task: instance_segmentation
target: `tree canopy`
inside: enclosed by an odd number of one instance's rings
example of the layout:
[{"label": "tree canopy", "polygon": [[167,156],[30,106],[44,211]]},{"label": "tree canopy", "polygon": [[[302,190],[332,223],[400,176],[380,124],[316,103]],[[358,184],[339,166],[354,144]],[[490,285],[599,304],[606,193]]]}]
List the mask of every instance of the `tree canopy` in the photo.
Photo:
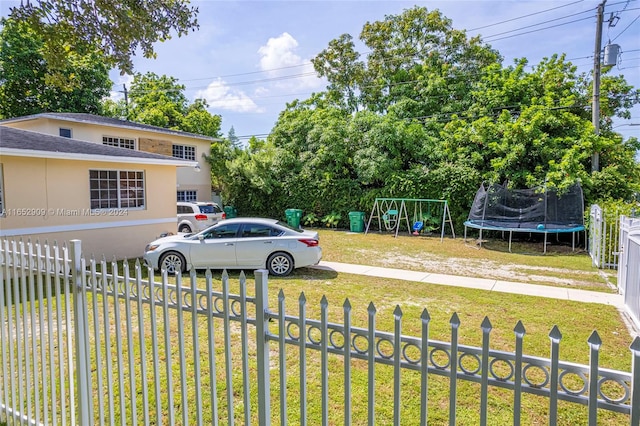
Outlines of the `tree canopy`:
[{"label": "tree canopy", "polygon": [[[1,20],[0,41],[0,118],[7,118],[49,111],[56,112],[83,112],[97,114],[101,112],[102,97],[108,96],[112,83],[108,75],[109,69],[96,50],[88,51],[84,57],[72,52],[60,59],[54,71],[44,53],[45,49],[43,39],[24,22],[9,18]],[[54,83],[55,75],[63,79],[68,83],[63,86]]]},{"label": "tree canopy", "polygon": [[10,7],[10,17],[27,25],[44,43],[43,52],[48,62],[53,66],[64,65],[65,60],[72,52],[83,57],[97,47],[104,60],[111,66],[118,67],[122,72],[131,74],[133,70],[132,57],[138,49],[148,58],[155,57],[154,43],[171,38],[173,32],[180,37],[197,28],[197,8],[189,6],[189,2],[184,0],[107,1],[87,0],[28,0],[20,2],[20,6]]},{"label": "tree canopy", "polygon": [[[609,77],[604,69],[601,87],[601,132],[596,136],[591,121],[591,76],[579,73],[561,54],[546,58],[527,72],[527,60],[517,59],[512,66],[502,66],[500,54],[477,38],[470,39],[439,12],[416,6],[397,16],[388,16],[381,22],[366,23],[359,37],[371,51],[363,58],[356,50],[352,35],[345,34],[334,40],[312,61],[318,74],[328,79],[327,91],[290,103],[281,115],[267,140],[242,150],[229,148],[212,167],[222,181],[223,197],[244,213],[281,216],[285,208],[299,208],[319,216],[356,210],[369,211],[376,197],[427,198],[449,199],[456,224],[462,224],[477,189],[482,182],[505,182],[517,188],[547,185],[562,189],[579,179],[582,183],[587,203],[604,198],[629,199],[640,191],[640,166],[633,160],[640,144],[636,138],[625,140],[610,127],[612,116],[628,117],[628,108],[639,101],[623,77]],[[594,151],[600,152],[601,169],[591,174],[591,156]]]},{"label": "tree canopy", "polygon": [[208,105],[204,99],[197,99],[191,104],[184,93],[185,86],[178,83],[176,78],[149,72],[145,74],[135,73],[127,98],[114,101],[109,99],[104,101],[104,110],[106,115],[152,125],[214,137],[220,137],[221,117],[210,113],[207,109]]}]

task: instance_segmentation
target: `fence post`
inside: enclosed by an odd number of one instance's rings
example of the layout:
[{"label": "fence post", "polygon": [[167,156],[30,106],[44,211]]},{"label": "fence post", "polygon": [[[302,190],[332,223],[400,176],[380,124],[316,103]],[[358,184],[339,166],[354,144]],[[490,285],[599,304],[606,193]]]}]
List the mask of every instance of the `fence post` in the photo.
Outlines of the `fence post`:
[{"label": "fence post", "polygon": [[74,239],[70,241],[71,261],[71,270],[73,286],[73,304],[76,359],[77,389],[77,394],[70,397],[77,398],[78,404],[78,412],[80,424],[91,424],[92,420],[89,415],[90,411],[90,404],[93,399],[90,394],[91,389],[90,380],[89,345],[87,325],[87,307],[86,294],[83,283],[83,272],[81,266],[81,240]]},{"label": "fence post", "polygon": [[267,338],[268,328],[268,271],[261,269],[255,271],[256,317],[257,363],[258,387],[258,424],[267,426],[271,424],[270,401],[270,372],[269,342]]},{"label": "fence post", "polygon": [[631,407],[631,425],[636,425],[640,424],[640,337],[636,336],[630,347],[632,354],[632,372],[631,395],[631,399],[630,403]]}]

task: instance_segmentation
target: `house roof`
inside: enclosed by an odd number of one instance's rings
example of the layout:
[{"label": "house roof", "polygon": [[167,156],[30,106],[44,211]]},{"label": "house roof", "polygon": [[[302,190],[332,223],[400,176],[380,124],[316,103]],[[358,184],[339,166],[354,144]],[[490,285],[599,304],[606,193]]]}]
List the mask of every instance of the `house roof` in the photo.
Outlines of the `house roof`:
[{"label": "house roof", "polygon": [[176,130],[168,129],[156,126],[124,120],[85,113],[46,112],[42,113],[0,120],[0,124],[41,119],[50,119],[73,122],[116,127],[139,130],[195,138],[211,141],[216,141],[218,139],[207,136]]},{"label": "house roof", "polygon": [[0,156],[21,156],[45,158],[54,158],[72,160],[85,160],[115,162],[169,165],[187,167],[195,167],[198,162],[179,159],[163,155],[94,143],[81,141],[74,139],[44,134],[0,125]]}]

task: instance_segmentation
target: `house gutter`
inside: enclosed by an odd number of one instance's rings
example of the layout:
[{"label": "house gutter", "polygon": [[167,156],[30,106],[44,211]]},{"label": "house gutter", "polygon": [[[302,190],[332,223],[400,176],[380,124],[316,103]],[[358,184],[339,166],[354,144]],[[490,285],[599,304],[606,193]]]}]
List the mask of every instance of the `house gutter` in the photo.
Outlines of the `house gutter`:
[{"label": "house gutter", "polygon": [[12,148],[3,148],[0,157],[4,156],[25,157],[43,158],[67,160],[88,161],[110,162],[117,163],[128,163],[172,166],[181,167],[189,167],[193,168],[198,165],[198,161],[177,160],[139,157],[121,156],[112,156],[72,153],[66,152],[60,152],[37,150],[27,150]]}]

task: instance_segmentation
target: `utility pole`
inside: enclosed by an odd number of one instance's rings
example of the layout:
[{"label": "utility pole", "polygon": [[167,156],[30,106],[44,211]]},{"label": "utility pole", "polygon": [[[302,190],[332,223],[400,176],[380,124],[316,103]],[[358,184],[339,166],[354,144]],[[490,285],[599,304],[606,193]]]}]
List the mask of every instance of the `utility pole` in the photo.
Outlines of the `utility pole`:
[{"label": "utility pole", "polygon": [[128,92],[126,86],[127,85],[123,83],[123,89],[125,104],[125,119],[128,120]]},{"label": "utility pole", "polygon": [[[600,89],[601,61],[600,57],[604,7],[607,0],[603,0],[597,9],[597,19],[596,34],[594,54],[593,89],[592,110],[592,121],[596,136],[598,136],[600,131]],[[592,155],[592,173],[599,170],[599,153],[595,150]]]}]

